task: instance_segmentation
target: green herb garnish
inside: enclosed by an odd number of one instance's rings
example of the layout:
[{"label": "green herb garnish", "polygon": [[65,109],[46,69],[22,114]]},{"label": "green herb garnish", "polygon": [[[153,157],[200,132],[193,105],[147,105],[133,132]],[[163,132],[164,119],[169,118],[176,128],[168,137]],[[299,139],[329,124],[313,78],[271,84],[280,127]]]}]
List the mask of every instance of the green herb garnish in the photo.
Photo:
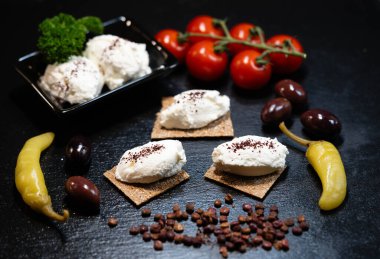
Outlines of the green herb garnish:
[{"label": "green herb garnish", "polygon": [[57,62],[60,63],[67,61],[70,56],[75,55],[80,55],[84,47],[86,40],[86,34],[89,32],[96,34],[101,34],[103,31],[103,26],[101,21],[98,17],[87,16],[77,20],[71,15],[61,13],[58,15],[44,20],[39,26],[39,30],[41,34],[38,40],[37,45],[38,48],[45,57],[48,63],[53,63]]}]

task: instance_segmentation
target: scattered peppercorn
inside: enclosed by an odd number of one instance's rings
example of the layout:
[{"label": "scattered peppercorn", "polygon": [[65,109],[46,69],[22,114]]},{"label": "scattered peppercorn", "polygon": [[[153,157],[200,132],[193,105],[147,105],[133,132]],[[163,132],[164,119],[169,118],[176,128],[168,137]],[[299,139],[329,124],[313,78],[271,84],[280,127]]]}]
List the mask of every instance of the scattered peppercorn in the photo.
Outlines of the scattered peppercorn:
[{"label": "scattered peppercorn", "polygon": [[201,246],[203,242],[203,240],[201,236],[195,236],[197,237],[193,238],[193,246],[197,248]]},{"label": "scattered peppercorn", "polygon": [[177,244],[184,242],[183,241],[184,236],[181,234],[176,234],[174,238],[174,242]]},{"label": "scattered peppercorn", "polygon": [[159,240],[155,240],[154,243],[154,249],[158,251],[163,250],[163,243]]},{"label": "scattered peppercorn", "polygon": [[174,231],[178,233],[182,233],[184,230],[184,228],[182,224],[178,223],[177,222],[174,226]]},{"label": "scattered peppercorn", "polygon": [[286,225],[282,225],[284,226],[281,226],[280,230],[285,233],[288,233],[288,226]]},{"label": "scattered peppercorn", "polygon": [[[154,243],[153,246],[155,250],[163,250],[163,242],[173,242],[177,244],[183,243],[186,246],[192,246],[196,248],[211,242],[214,236],[214,241],[219,244],[221,256],[228,257],[228,251],[237,251],[242,253],[246,252],[248,248],[260,246],[266,250],[271,250],[273,246],[277,250],[282,250],[287,251],[289,248],[289,243],[285,236],[289,232],[288,228],[292,225],[292,233],[295,235],[300,235],[309,229],[309,224],[303,215],[296,217],[298,224],[294,227],[294,218],[278,219],[278,207],[274,205],[269,207],[269,213],[265,216],[265,206],[261,203],[257,203],[254,207],[256,212],[253,212],[253,206],[248,203],[243,203],[242,208],[248,215],[238,215],[235,221],[228,221],[228,217],[230,210],[228,207],[222,206],[222,201],[218,199],[214,201],[214,206],[204,210],[201,208],[194,209],[194,203],[186,203],[186,211],[181,211],[179,203],[173,205],[173,212],[167,213],[166,217],[160,213],[154,214],[154,223],[149,226],[145,225],[133,226],[129,230],[131,235],[136,235],[141,234],[143,240],[147,242],[153,239]],[[189,213],[191,213],[191,219],[198,227],[197,234],[194,236],[178,234],[183,232],[186,228],[180,222],[189,218]],[[226,194],[225,201],[230,200],[231,205],[233,201],[231,194]],[[151,212],[149,208],[142,208],[142,215],[148,215],[145,210],[149,210],[149,217]],[[219,216],[216,208],[219,208]]]},{"label": "scattered peppercorn", "polygon": [[180,209],[180,205],[176,203],[176,204],[173,205],[173,212],[179,211]]},{"label": "scattered peppercorn", "polygon": [[171,242],[174,241],[175,235],[176,234],[172,231],[167,231],[166,237],[167,241]]},{"label": "scattered peppercorn", "polygon": [[246,217],[242,215],[239,215],[238,218],[239,223],[243,224],[244,223],[246,222]]},{"label": "scattered peppercorn", "polygon": [[203,225],[203,221],[200,219],[199,219],[196,221],[196,225],[199,227]]},{"label": "scattered peppercorn", "polygon": [[288,218],[284,220],[285,226],[286,224],[289,228],[289,226],[293,226],[294,224],[294,219],[292,218]]},{"label": "scattered peppercorn", "polygon": [[184,210],[181,214],[181,216],[182,220],[186,220],[184,221],[188,220],[189,217],[187,212],[185,211]]},{"label": "scattered peppercorn", "polygon": [[194,207],[195,207],[194,203],[187,203],[186,206],[186,212],[191,214],[192,213],[194,212]]},{"label": "scattered peppercorn", "polygon": [[261,203],[257,203],[255,206],[255,208],[256,210],[261,209],[263,210],[265,208],[263,204]]},{"label": "scattered peppercorn", "polygon": [[175,213],[167,213],[166,216],[167,219],[175,219],[176,217]]},{"label": "scattered peppercorn", "polygon": [[229,193],[228,192],[225,196],[225,202],[228,204],[232,204],[233,202],[233,196]]},{"label": "scattered peppercorn", "polygon": [[301,235],[302,233],[302,228],[298,226],[294,226],[292,229],[292,233],[295,235]]},{"label": "scattered peppercorn", "polygon": [[248,213],[248,212],[252,212],[252,205],[248,203],[244,203],[242,206],[243,211],[244,211]]},{"label": "scattered peppercorn", "polygon": [[193,243],[193,238],[187,235],[184,235],[183,238],[183,244],[187,246],[191,246]]},{"label": "scattered peppercorn", "polygon": [[253,244],[258,245],[262,243],[263,241],[263,240],[262,236],[255,236],[253,239]]},{"label": "scattered peppercorn", "polygon": [[268,241],[264,240],[262,243],[262,248],[266,250],[270,250],[272,247],[272,243]]},{"label": "scattered peppercorn", "polygon": [[226,246],[221,246],[219,250],[220,255],[225,258],[229,257],[228,256],[228,251]]},{"label": "scattered peppercorn", "polygon": [[307,231],[309,229],[309,225],[307,221],[303,221],[299,223],[299,227],[304,231]]},{"label": "scattered peppercorn", "polygon": [[144,232],[146,233],[143,233],[142,239],[146,242],[150,241],[151,239],[151,234],[148,232]]},{"label": "scattered peppercorn", "polygon": [[164,218],[162,214],[158,213],[154,215],[154,221],[159,221],[159,220]]},{"label": "scattered peppercorn", "polygon": [[249,227],[245,227],[241,229],[241,233],[244,234],[250,234],[251,233],[251,229]]},{"label": "scattered peppercorn", "polygon": [[289,243],[287,239],[283,239],[282,241],[281,239],[282,249],[285,251],[289,250]]},{"label": "scattered peppercorn", "polygon": [[149,217],[151,214],[151,209],[149,208],[143,208],[141,211],[142,218],[143,217]]},{"label": "scattered peppercorn", "polygon": [[230,211],[229,208],[225,207],[222,207],[220,210],[220,215],[228,216]]},{"label": "scattered peppercorn", "polygon": [[201,215],[204,213],[203,209],[199,208],[196,210],[196,214],[197,212],[200,216]]},{"label": "scattered peppercorn", "polygon": [[148,231],[149,229],[149,227],[145,225],[140,225],[139,230],[140,234],[142,234]]},{"label": "scattered peppercorn", "polygon": [[140,233],[140,228],[137,226],[132,226],[129,231],[130,234],[132,235],[136,235]]},{"label": "scattered peppercorn", "polygon": [[214,205],[216,208],[220,208],[222,204],[222,201],[219,199],[218,199],[214,201]]},{"label": "scattered peppercorn", "polygon": [[194,212],[193,214],[192,212],[191,219],[194,223],[195,222],[199,219],[200,219],[200,215],[198,213]]},{"label": "scattered peppercorn", "polygon": [[116,218],[112,217],[111,216],[108,220],[108,226],[111,227],[116,227],[118,224],[118,220]]},{"label": "scattered peppercorn", "polygon": [[155,223],[151,225],[150,228],[150,232],[153,233],[159,233],[161,229],[161,226],[157,223]]},{"label": "scattered peppercorn", "polygon": [[300,223],[304,221],[305,221],[305,216],[304,215],[300,215],[297,217],[297,221]]}]

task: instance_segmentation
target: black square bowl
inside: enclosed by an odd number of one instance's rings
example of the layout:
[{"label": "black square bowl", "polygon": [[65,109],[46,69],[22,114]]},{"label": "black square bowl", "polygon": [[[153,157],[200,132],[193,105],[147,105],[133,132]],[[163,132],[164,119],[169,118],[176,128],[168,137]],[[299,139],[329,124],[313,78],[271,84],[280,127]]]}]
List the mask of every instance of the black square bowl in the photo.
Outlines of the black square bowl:
[{"label": "black square bowl", "polygon": [[22,75],[41,97],[50,108],[58,115],[65,115],[73,113],[79,110],[84,110],[129,88],[135,87],[160,76],[164,76],[170,73],[178,64],[176,58],[168,52],[157,42],[132,20],[123,16],[110,20],[103,23],[105,28],[104,34],[112,34],[137,43],[145,43],[150,60],[149,65],[152,72],[142,77],[131,80],[126,82],[122,85],[112,90],[108,90],[105,86],[100,95],[88,101],[78,104],[70,104],[66,102],[62,102],[49,94],[39,86],[38,81],[43,74],[47,65],[43,58],[41,53],[37,51],[26,55],[18,59],[15,67],[18,73]]}]

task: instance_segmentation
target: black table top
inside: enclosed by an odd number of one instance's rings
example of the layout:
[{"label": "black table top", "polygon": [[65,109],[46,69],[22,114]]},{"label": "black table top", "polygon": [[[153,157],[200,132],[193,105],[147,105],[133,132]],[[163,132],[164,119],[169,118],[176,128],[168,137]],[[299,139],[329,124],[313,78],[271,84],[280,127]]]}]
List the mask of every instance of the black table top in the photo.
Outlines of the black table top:
[{"label": "black table top", "polygon": [[[145,1],[2,1],[3,52],[2,63],[4,81],[1,86],[0,169],[2,177],[0,184],[0,257],[130,258],[135,257],[219,258],[218,246],[204,246],[198,249],[166,243],[163,252],[154,252],[152,245],[128,234],[130,225],[153,221],[141,219],[139,210],[103,177],[103,172],[113,167],[126,149],[148,142],[155,115],[160,108],[160,97],[195,88],[216,89],[231,97],[232,118],[236,136],[251,134],[274,137],[288,145],[290,153],[287,159],[289,168],[280,178],[262,202],[266,205],[277,204],[282,218],[304,214],[310,222],[310,230],[298,238],[289,233],[290,248],[289,252],[251,250],[244,254],[233,252],[229,257],[314,258],[373,258],[380,255],[380,233],[379,202],[378,151],[380,128],[378,99],[380,75],[379,70],[380,1],[376,0],[360,1],[226,1]],[[320,180],[308,164],[303,152],[276,130],[269,131],[263,128],[259,116],[263,103],[274,97],[273,86],[281,77],[274,77],[264,91],[254,94],[243,94],[237,91],[228,75],[214,84],[203,84],[189,77],[183,67],[165,78],[156,80],[127,92],[107,103],[75,117],[64,119],[57,118],[40,99],[30,86],[14,71],[13,65],[18,57],[35,50],[38,24],[43,18],[67,11],[75,16],[96,15],[105,20],[122,15],[134,18],[151,34],[168,27],[184,31],[187,22],[197,14],[207,14],[221,18],[228,17],[230,25],[245,21],[261,25],[267,36],[282,33],[298,36],[309,56],[299,72],[289,76],[302,84],[308,92],[310,107],[327,109],[339,117],[343,125],[341,136],[335,143],[339,149],[346,168],[348,187],[348,196],[340,209],[327,213],[321,212],[317,204],[321,191]],[[14,185],[14,170],[18,153],[27,138],[48,131],[55,131],[56,141],[43,155],[41,161],[50,195],[57,210],[66,204],[64,182],[70,174],[64,170],[64,146],[73,134],[82,133],[91,139],[93,146],[92,162],[88,171],[84,175],[97,185],[101,193],[101,207],[98,215],[83,215],[74,211],[67,223],[52,223],[30,210],[23,202]],[[211,150],[226,139],[182,140],[188,160],[185,168],[191,176],[190,180],[165,193],[147,204],[154,212],[169,212],[174,203],[196,202],[197,207],[207,208],[229,191],[234,197],[236,205],[232,217],[241,213],[241,203],[260,201],[232,189],[204,180],[203,175],[211,163]],[[305,136],[297,113],[290,128],[296,133]],[[111,216],[117,217],[120,223],[116,228],[109,228],[106,220]]]}]

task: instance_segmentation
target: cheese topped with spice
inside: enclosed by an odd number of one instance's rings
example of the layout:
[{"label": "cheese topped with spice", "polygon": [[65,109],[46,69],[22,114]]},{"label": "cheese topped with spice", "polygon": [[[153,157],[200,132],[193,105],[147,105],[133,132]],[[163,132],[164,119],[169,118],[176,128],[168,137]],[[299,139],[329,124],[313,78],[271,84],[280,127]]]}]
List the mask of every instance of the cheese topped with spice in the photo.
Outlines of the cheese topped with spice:
[{"label": "cheese topped with spice", "polygon": [[97,65],[87,58],[78,56],[72,56],[67,62],[59,64],[52,64],[48,65],[43,76],[40,79],[39,86],[46,91],[52,96],[62,101],[66,101],[72,104],[85,102],[94,98],[100,93],[104,83],[103,77]]},{"label": "cheese topped with spice", "polygon": [[115,176],[118,180],[129,183],[151,183],[160,180],[160,179],[170,177],[180,172],[181,172],[183,166],[186,162],[186,157],[185,152],[180,141],[174,140],[161,140],[163,141],[150,142],[144,145],[132,149],[125,152],[121,158],[116,168]]},{"label": "cheese topped with spice", "polygon": [[160,125],[168,129],[192,129],[201,128],[223,116],[230,110],[230,101],[229,97],[221,95],[217,90],[190,90],[174,96],[174,102],[167,108],[162,110],[160,114]]},{"label": "cheese topped with spice", "polygon": [[236,138],[231,141],[222,144],[215,148],[212,154],[212,159],[217,169],[234,174],[246,176],[257,176],[269,174],[286,167],[285,162],[286,157],[289,152],[286,147],[275,139],[250,135]]},{"label": "cheese topped with spice", "polygon": [[101,35],[93,38],[88,41],[83,55],[97,63],[104,75],[106,84],[111,90],[121,85],[125,82],[129,80],[141,77],[152,72],[149,66],[149,55],[146,49],[146,45],[129,41],[114,35]]}]

